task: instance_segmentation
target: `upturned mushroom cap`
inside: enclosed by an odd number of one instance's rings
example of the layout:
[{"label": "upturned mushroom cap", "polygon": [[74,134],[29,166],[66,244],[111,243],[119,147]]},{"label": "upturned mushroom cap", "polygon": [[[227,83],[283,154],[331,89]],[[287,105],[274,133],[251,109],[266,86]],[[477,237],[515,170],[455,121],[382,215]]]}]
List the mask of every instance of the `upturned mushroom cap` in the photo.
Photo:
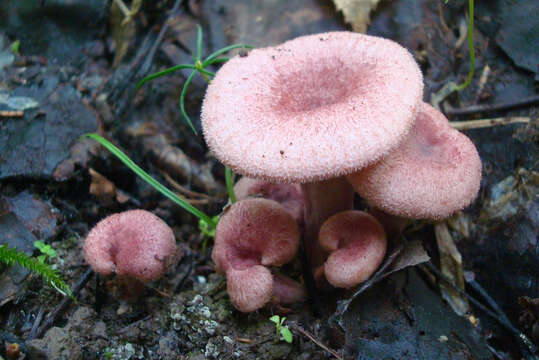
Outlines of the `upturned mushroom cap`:
[{"label": "upturned mushroom cap", "polygon": [[275,201],[261,198],[249,198],[235,203],[228,208],[217,224],[212,258],[216,265],[217,271],[226,273],[227,281],[227,290],[234,306],[239,310],[245,312],[253,311],[261,307],[271,299],[274,281],[271,272],[264,266],[280,266],[292,260],[299,246],[299,231],[297,223],[284,207]]},{"label": "upturned mushroom cap", "polygon": [[423,218],[438,219],[447,217],[469,205],[477,195],[480,186],[481,172],[481,161],[474,145],[466,136],[451,127],[444,115],[428,104],[423,103],[411,133],[398,148],[378,163],[347,177],[354,189],[372,205],[390,214],[416,219]]},{"label": "upturned mushroom cap", "polygon": [[107,275],[114,273],[121,276],[132,278],[145,282],[156,280],[163,276],[169,266],[176,257],[177,251],[174,234],[168,225],[158,217],[146,210],[132,210],[111,215],[97,223],[88,234],[83,247],[84,257],[93,270],[100,274]]},{"label": "upturned mushroom cap", "polygon": [[211,150],[219,160],[240,174],[273,182],[296,183],[312,182],[336,177],[356,171],[376,161],[399,144],[410,129],[421,101],[423,86],[420,69],[408,51],[396,43],[386,39],[350,32],[332,32],[296,38],[276,47],[252,50],[247,56],[234,58],[223,65],[209,86],[203,103],[201,117],[204,136]]},{"label": "upturned mushroom cap", "polygon": [[300,225],[303,221],[305,203],[302,191],[301,186],[297,184],[277,184],[258,179],[254,179],[247,177],[243,177],[234,185],[234,190],[237,200],[242,200],[252,196],[261,196],[261,197],[273,200],[281,204],[294,218]]},{"label": "upturned mushroom cap", "polygon": [[351,210],[332,215],[322,226],[319,235],[319,242],[326,251],[331,252],[324,265],[324,271],[326,278],[331,285],[342,288],[352,287],[368,279],[376,270],[384,258],[387,246],[386,235],[382,226],[374,217],[364,212]]},{"label": "upturned mushroom cap", "polygon": [[216,265],[218,270],[226,272],[229,268],[244,269],[258,264],[266,266],[280,266],[290,261],[297,251],[299,244],[299,230],[297,224],[289,213],[285,210],[283,206],[274,201],[261,198],[252,198],[239,201],[229,207],[219,221],[215,234],[215,242],[212,254],[212,258]]}]

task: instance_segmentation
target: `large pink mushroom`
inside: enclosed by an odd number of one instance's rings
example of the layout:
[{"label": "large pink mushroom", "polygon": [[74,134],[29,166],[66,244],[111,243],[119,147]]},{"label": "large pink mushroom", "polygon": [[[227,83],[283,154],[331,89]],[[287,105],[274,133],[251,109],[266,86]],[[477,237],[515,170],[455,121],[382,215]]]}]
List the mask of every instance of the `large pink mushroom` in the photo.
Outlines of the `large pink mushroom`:
[{"label": "large pink mushroom", "polygon": [[469,205],[477,195],[479,189],[481,176],[481,161],[474,145],[466,136],[452,128],[445,116],[429,104],[423,103],[411,133],[399,147],[379,162],[347,177],[355,190],[372,205],[390,214],[402,217],[417,219],[423,218],[436,219],[445,218]]},{"label": "large pink mushroom", "polygon": [[227,290],[233,305],[242,312],[249,312],[260,308],[270,300],[273,294],[274,278],[267,266],[281,266],[292,260],[299,246],[299,231],[297,223],[284,207],[275,201],[261,198],[251,198],[236,202],[228,208],[220,219],[216,228],[212,258],[216,265],[216,271],[226,274]]},{"label": "large pink mushroom", "polygon": [[410,130],[421,101],[423,86],[420,69],[409,52],[395,42],[381,38],[349,32],[332,32],[296,38],[276,47],[252,50],[247,56],[234,58],[223,65],[209,86],[203,103],[201,117],[204,136],[210,149],[220,161],[240,174],[277,183],[302,183],[305,199],[305,234],[306,248],[313,266],[322,264],[325,258],[316,240],[320,226],[327,218],[335,213],[353,208],[353,190],[343,177],[375,162],[399,144]]},{"label": "large pink mushroom", "polygon": [[86,237],[83,248],[85,259],[95,272],[104,275],[115,274],[122,278],[136,282],[144,282],[153,281],[161,278],[178,257],[178,253],[174,235],[170,227],[160,218],[145,210],[132,210],[111,215],[96,224]]},{"label": "large pink mushroom", "polygon": [[350,288],[368,279],[376,270],[385,256],[387,244],[386,236],[383,226],[371,215],[362,211],[350,210],[333,215],[320,227],[319,241],[323,249],[331,253],[324,265],[325,277],[332,286],[343,288]]},{"label": "large pink mushroom", "polygon": [[242,200],[251,197],[258,196],[276,201],[285,207],[287,210],[295,219],[299,224],[303,223],[304,206],[305,206],[302,190],[300,185],[296,184],[283,184],[271,183],[261,179],[255,179],[247,177],[243,177],[234,185],[234,190],[237,200]]}]

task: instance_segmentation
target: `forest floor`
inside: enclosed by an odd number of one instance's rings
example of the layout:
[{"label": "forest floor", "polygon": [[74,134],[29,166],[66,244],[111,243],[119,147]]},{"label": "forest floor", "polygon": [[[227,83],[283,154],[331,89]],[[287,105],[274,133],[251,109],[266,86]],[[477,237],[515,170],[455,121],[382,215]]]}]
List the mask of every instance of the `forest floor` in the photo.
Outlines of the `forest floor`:
[{"label": "forest floor", "polygon": [[[474,38],[476,74],[467,89],[440,98],[445,84],[465,80],[470,64],[466,40],[468,1],[393,0],[380,2],[370,15],[351,26],[330,1],[225,0],[147,1],[132,19],[121,25],[125,15],[106,0],[0,1],[0,242],[34,257],[40,254],[34,243],[39,240],[51,245],[57,254],[46,259],[76,291],[77,303],[71,303],[37,276],[17,266],[0,268],[0,356],[7,358],[6,349],[15,342],[20,346],[20,358],[77,359],[501,359],[535,359],[534,346],[539,340],[539,269],[538,146],[538,2],[498,0],[476,4]],[[425,101],[437,102],[451,121],[503,119],[504,125],[464,130],[478,148],[484,167],[479,197],[471,207],[442,224],[416,223],[404,234],[413,246],[396,255],[403,261],[366,285],[344,313],[335,314],[339,301],[351,297],[352,291],[320,291],[321,314],[308,303],[289,307],[271,306],[247,315],[234,310],[228,299],[224,277],[214,273],[210,249],[196,219],[149,186],[94,140],[79,138],[94,131],[106,137],[162,183],[183,194],[208,214],[217,215],[227,201],[223,166],[208,153],[203,137],[194,135],[181,116],[178,102],[189,71],[179,71],[147,83],[138,92],[135,85],[146,75],[180,63],[190,63],[195,52],[198,23],[204,30],[203,50],[206,55],[230,44],[245,43],[258,47],[271,46],[301,35],[366,26],[368,34],[391,38],[410,50],[424,71]],[[111,281],[92,275],[81,254],[83,239],[94,224],[108,214],[135,208],[149,209],[172,227],[185,255],[163,280],[148,284],[138,302],[120,301]],[[195,76],[186,95],[186,109],[198,131],[200,106],[207,82]],[[294,339],[291,344],[276,338],[272,314],[285,315]],[[439,279],[443,276],[463,281],[461,293]],[[293,263],[287,269],[298,274],[300,265]]]}]

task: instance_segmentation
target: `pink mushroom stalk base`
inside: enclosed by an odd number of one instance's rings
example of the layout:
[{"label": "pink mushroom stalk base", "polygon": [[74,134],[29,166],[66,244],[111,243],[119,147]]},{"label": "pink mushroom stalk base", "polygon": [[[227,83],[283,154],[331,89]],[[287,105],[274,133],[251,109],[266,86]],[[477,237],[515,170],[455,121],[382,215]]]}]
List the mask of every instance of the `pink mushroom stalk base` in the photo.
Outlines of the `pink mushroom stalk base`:
[{"label": "pink mushroom stalk base", "polygon": [[308,255],[311,267],[315,268],[324,263],[326,257],[326,253],[320,246],[318,240],[318,236],[320,228],[325,221],[331,216],[342,211],[353,209],[354,190],[344,177],[337,178],[319,182],[302,184],[302,189],[304,193],[305,205],[305,216],[304,245]]}]

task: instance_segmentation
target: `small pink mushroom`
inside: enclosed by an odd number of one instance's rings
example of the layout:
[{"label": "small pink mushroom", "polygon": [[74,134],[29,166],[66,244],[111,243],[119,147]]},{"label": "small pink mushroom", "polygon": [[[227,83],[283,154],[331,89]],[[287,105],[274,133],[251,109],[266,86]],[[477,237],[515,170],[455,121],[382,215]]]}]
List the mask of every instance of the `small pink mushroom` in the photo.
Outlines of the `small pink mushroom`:
[{"label": "small pink mushroom", "polygon": [[281,266],[292,260],[299,246],[299,231],[297,223],[284,207],[275,201],[261,198],[249,198],[235,203],[227,209],[217,225],[215,235],[215,242],[212,254],[212,258],[216,265],[216,270],[226,274],[227,282],[227,291],[234,306],[242,312],[250,312],[260,308],[272,298],[274,278],[267,266]]},{"label": "small pink mushroom", "polygon": [[428,104],[423,103],[411,133],[398,148],[379,162],[354,174],[348,175],[348,179],[356,191],[372,205],[392,215],[416,219],[424,218],[437,219],[445,218],[469,205],[477,195],[479,189],[481,176],[481,161],[474,145],[466,136],[451,127],[444,115]]},{"label": "small pink mushroom", "polygon": [[104,275],[116,274],[121,277],[143,282],[153,281],[162,277],[170,266],[177,258],[177,249],[174,235],[170,227],[160,218],[145,210],[133,210],[111,215],[97,223],[89,233],[85,240],[83,248],[85,259],[95,272]]},{"label": "small pink mushroom", "polygon": [[350,288],[368,279],[376,270],[384,258],[387,246],[386,235],[382,225],[372,216],[364,212],[352,210],[333,215],[322,225],[319,235],[319,241],[323,249],[331,253],[323,266],[326,278],[331,285],[342,288]]},{"label": "small pink mushroom", "polygon": [[246,177],[242,177],[234,186],[234,190],[237,200],[242,200],[249,197],[258,196],[276,201],[285,207],[299,224],[303,224],[304,205],[305,207],[302,190],[300,184],[277,184],[258,179],[254,179]]}]

